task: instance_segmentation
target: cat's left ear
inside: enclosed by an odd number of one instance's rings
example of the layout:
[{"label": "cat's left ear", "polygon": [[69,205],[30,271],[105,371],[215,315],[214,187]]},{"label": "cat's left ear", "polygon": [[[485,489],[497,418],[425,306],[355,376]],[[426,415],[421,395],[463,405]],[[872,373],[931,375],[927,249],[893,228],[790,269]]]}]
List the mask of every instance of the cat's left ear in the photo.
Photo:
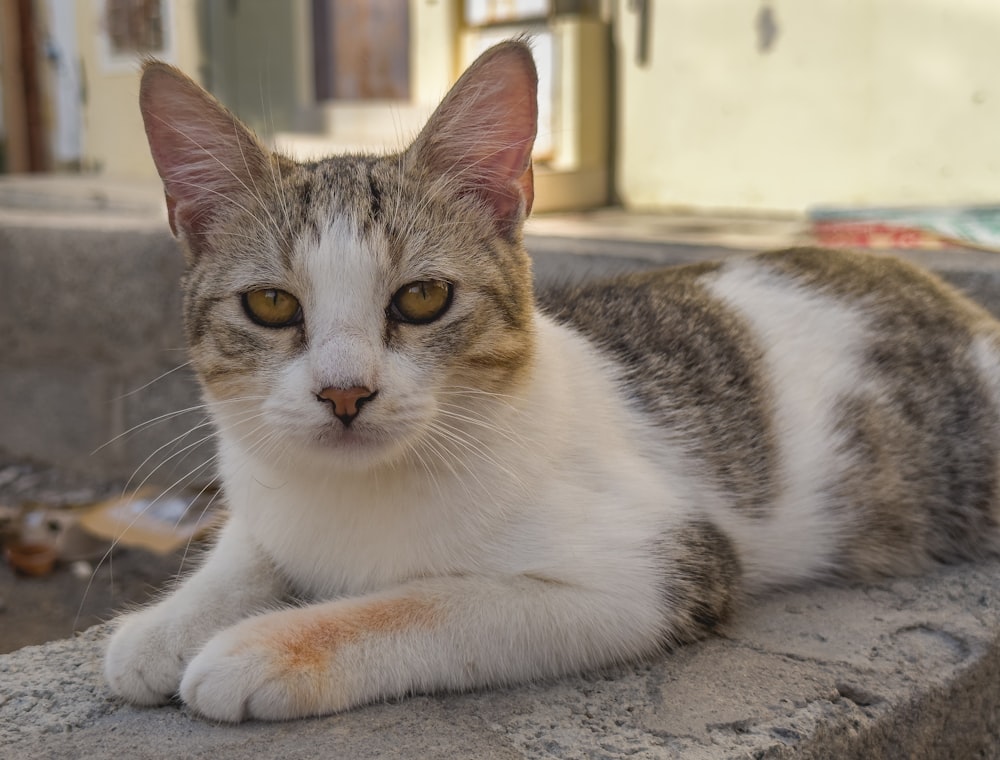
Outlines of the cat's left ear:
[{"label": "cat's left ear", "polygon": [[533,203],[533,178],[531,154],[537,127],[537,73],[530,49],[522,40],[511,40],[494,46],[481,55],[465,72],[435,111],[407,154],[412,166],[422,173],[430,172],[433,178],[480,199],[501,233],[509,234],[518,228],[530,211]]}]

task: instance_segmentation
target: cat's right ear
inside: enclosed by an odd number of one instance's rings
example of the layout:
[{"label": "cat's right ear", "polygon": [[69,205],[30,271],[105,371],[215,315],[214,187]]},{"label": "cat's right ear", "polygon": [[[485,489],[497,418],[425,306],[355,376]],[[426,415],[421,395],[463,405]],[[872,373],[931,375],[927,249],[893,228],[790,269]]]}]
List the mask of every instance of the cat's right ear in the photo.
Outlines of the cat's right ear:
[{"label": "cat's right ear", "polygon": [[538,120],[536,68],[529,46],[523,39],[514,39],[495,45],[480,56],[459,79],[432,115],[408,152],[413,164],[462,194],[477,198],[500,232],[510,234],[517,230],[531,209],[534,193],[531,154]]},{"label": "cat's right ear", "polygon": [[173,234],[186,242],[192,253],[197,253],[202,235],[217,214],[224,213],[231,204],[240,204],[240,199],[256,196],[258,183],[268,175],[268,154],[255,137],[236,117],[196,83],[176,68],[151,59],[144,64],[139,99],[142,116],[153,159],[164,186],[170,224]]}]

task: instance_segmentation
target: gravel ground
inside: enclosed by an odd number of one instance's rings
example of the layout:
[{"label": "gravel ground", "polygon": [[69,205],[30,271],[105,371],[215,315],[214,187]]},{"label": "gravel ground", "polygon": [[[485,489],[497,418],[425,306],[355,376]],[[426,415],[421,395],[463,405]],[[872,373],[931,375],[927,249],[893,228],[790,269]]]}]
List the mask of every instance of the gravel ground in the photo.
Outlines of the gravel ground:
[{"label": "gravel ground", "polygon": [[[191,567],[192,553],[177,552],[163,557],[141,549],[118,547],[109,553],[110,543],[95,542],[86,559],[76,562],[59,562],[51,574],[40,577],[27,577],[15,572],[6,562],[0,563],[0,653],[69,636],[112,617],[116,611],[145,601],[174,576],[182,566]],[[0,452],[0,514],[8,518],[0,527],[4,543],[9,539],[11,528],[10,515],[24,508],[45,512],[46,518],[36,529],[46,531],[46,524],[69,516],[83,506],[121,495],[125,483],[105,481],[15,458]]]}]

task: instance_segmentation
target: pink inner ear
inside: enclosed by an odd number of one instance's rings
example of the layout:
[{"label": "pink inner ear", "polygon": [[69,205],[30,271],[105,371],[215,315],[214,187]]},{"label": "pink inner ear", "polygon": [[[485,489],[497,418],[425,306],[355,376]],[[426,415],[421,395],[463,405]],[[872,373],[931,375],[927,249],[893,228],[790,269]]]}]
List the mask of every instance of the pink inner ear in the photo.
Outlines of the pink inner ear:
[{"label": "pink inner ear", "polygon": [[146,66],[140,89],[140,106],[153,159],[164,185],[171,228],[176,236],[184,236],[192,246],[212,218],[239,203],[237,199],[254,193],[256,178],[262,176],[268,158],[251,133],[227,110],[193,81],[175,69],[164,64],[152,63]]},{"label": "pink inner ear", "polygon": [[530,51],[522,42],[506,42],[491,48],[476,60],[459,80],[433,115],[413,146],[417,159],[442,174],[445,181],[458,183],[459,187],[483,200],[500,229],[507,230],[519,224],[530,210],[533,202],[533,176],[530,160],[537,124],[537,77]]},{"label": "pink inner ear", "polygon": [[482,197],[491,208],[498,222],[508,224],[529,215],[533,202],[533,170],[529,159],[528,167],[515,179],[501,183],[495,180],[485,180],[470,187],[470,191]]}]

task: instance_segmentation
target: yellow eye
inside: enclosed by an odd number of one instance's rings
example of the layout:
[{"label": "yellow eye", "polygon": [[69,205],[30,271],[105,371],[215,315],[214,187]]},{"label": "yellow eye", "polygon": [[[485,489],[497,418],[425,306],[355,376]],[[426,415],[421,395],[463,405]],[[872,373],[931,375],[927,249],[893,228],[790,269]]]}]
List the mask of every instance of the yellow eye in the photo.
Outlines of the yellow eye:
[{"label": "yellow eye", "polygon": [[399,289],[394,295],[391,302],[390,313],[398,321],[419,324],[431,322],[443,315],[452,302],[452,287],[450,283],[440,280],[424,280],[408,284]]},{"label": "yellow eye", "polygon": [[302,313],[300,305],[296,298],[283,290],[269,288],[243,293],[242,302],[247,315],[255,322],[265,327],[284,327],[302,322]]}]

